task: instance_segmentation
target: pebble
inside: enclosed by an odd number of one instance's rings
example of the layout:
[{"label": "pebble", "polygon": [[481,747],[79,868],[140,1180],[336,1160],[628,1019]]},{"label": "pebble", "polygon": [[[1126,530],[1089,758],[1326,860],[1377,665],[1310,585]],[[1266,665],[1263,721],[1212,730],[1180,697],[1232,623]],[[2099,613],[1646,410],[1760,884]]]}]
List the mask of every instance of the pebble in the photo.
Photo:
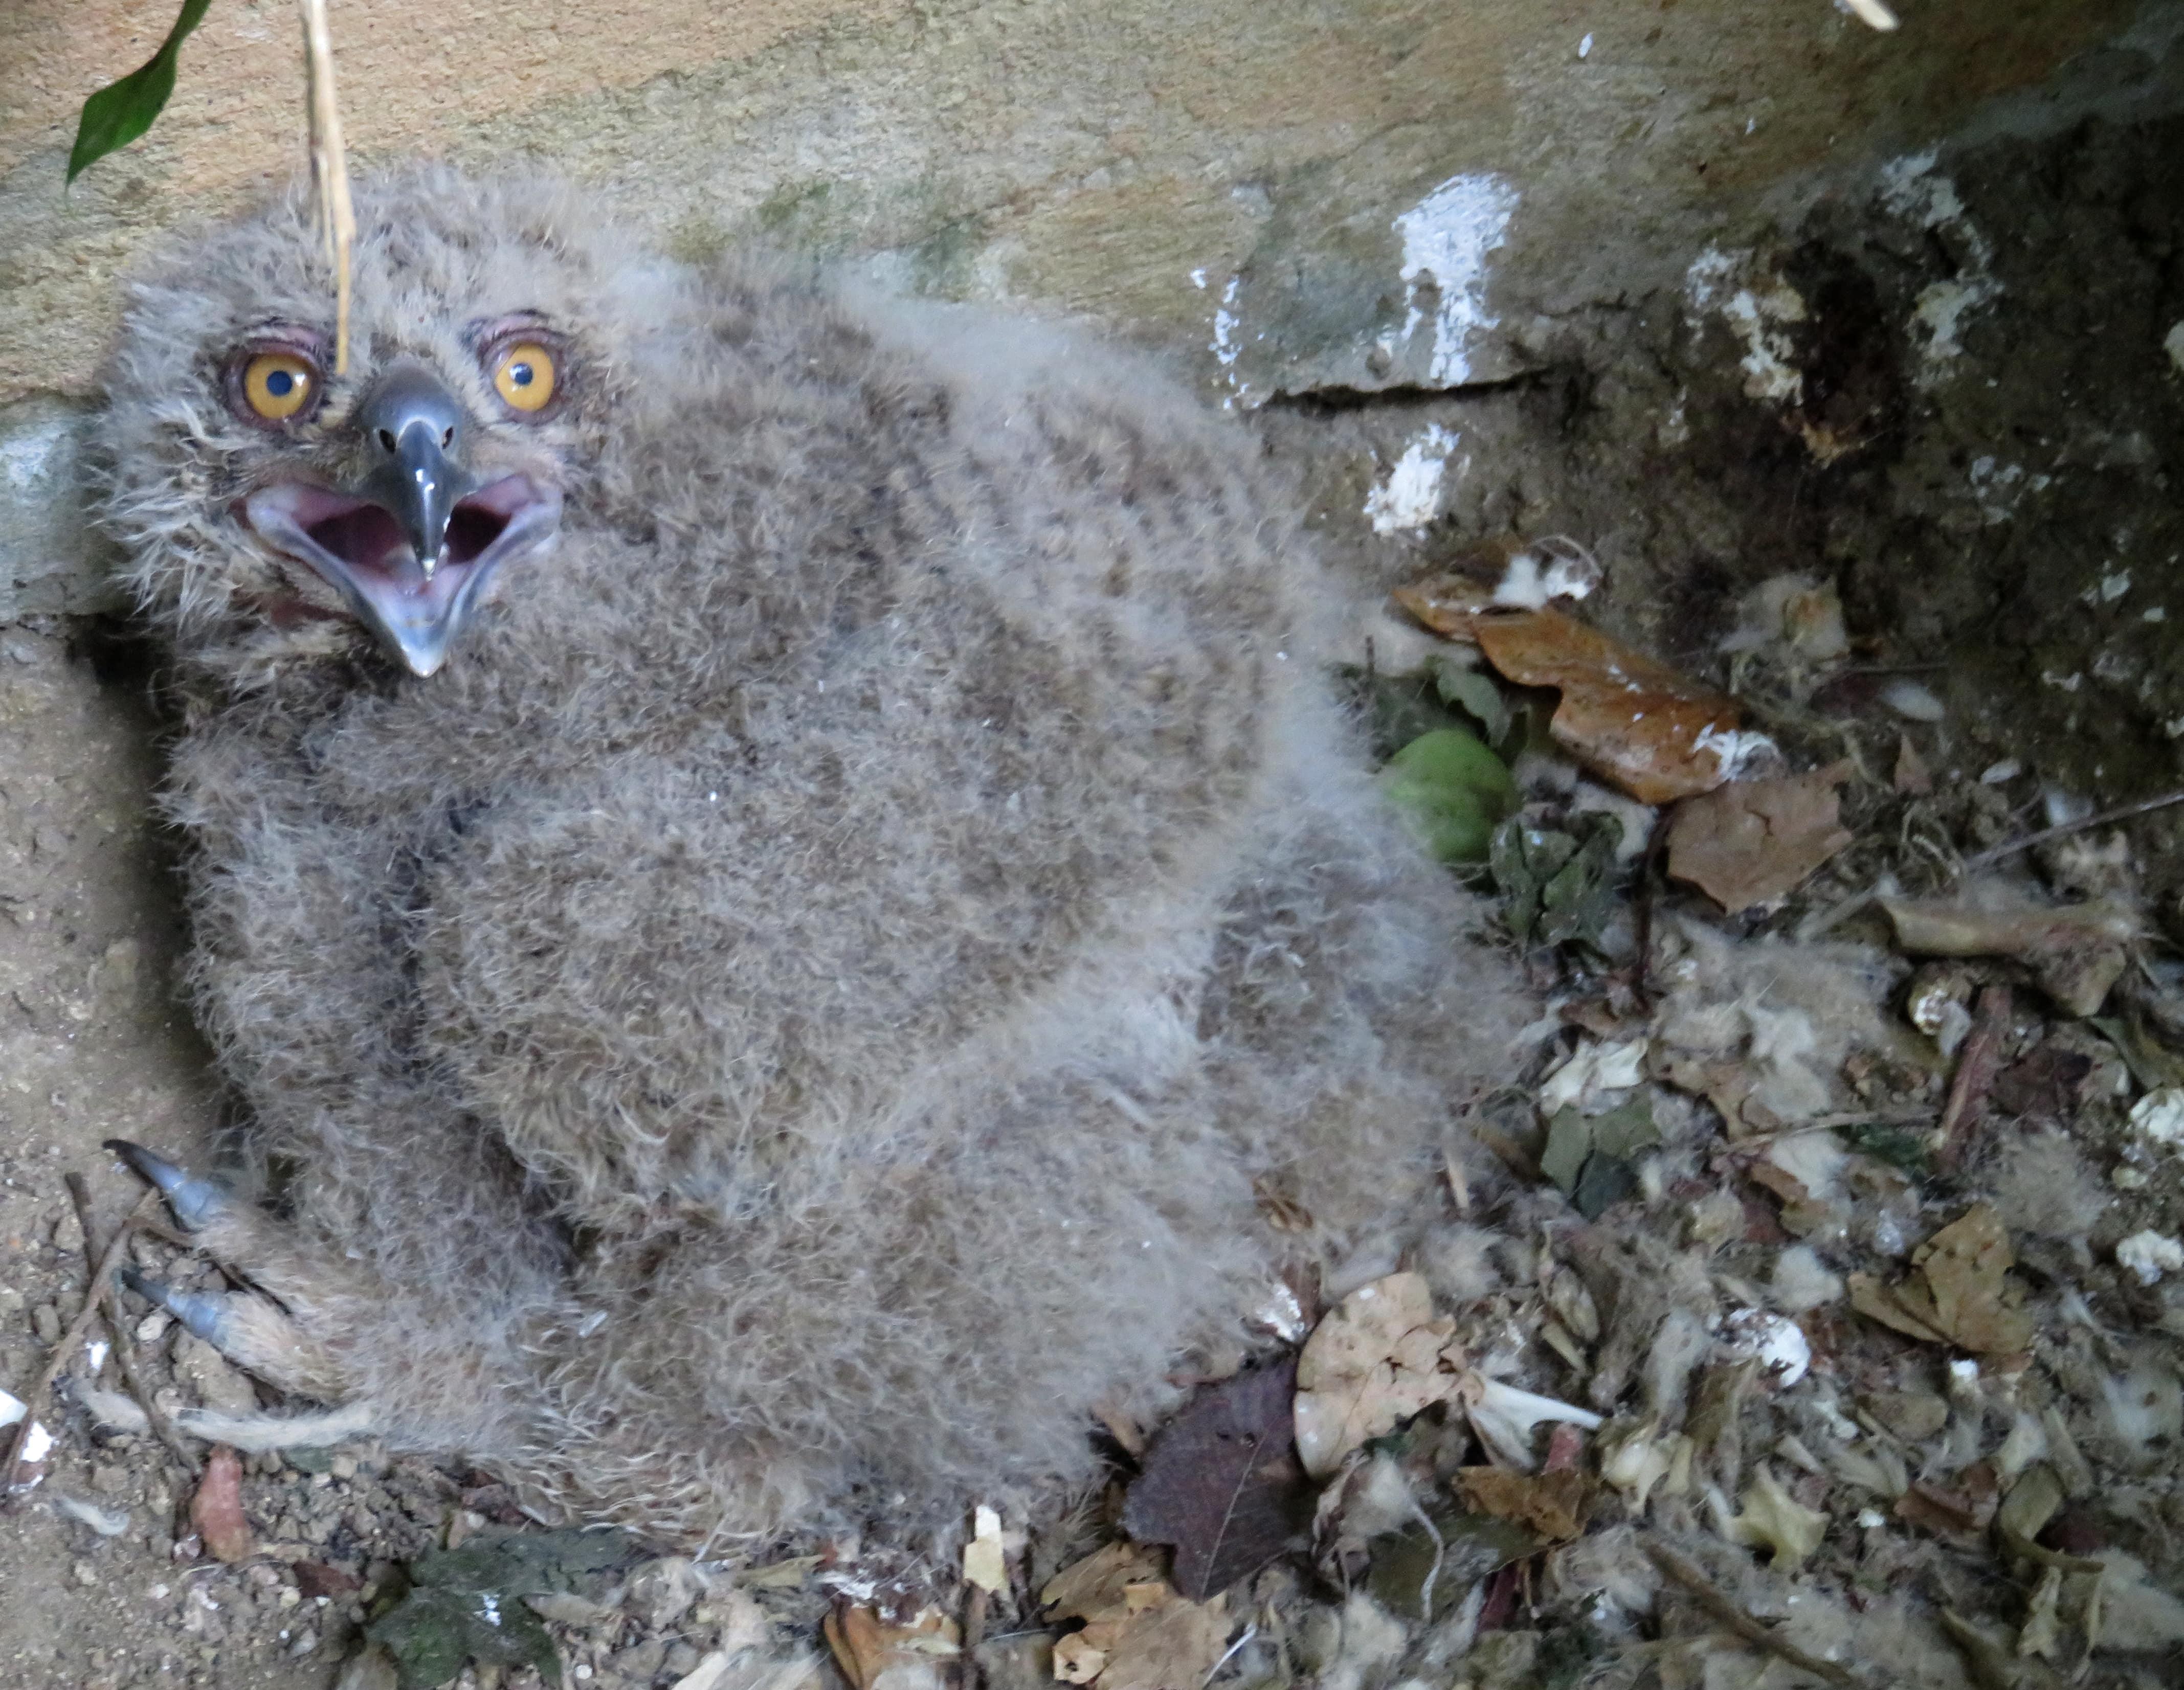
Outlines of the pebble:
[{"label": "pebble", "polygon": [[230,1365],[214,1347],[185,1331],[178,1338],[174,1356],[176,1376],[194,1388],[202,1401],[208,1406],[230,1414],[253,1414],[259,1409],[256,1392],[244,1376]]},{"label": "pebble", "polygon": [[33,1310],[31,1317],[33,1331],[42,1343],[50,1345],[58,1342],[62,1332],[62,1322],[58,1310],[53,1304],[42,1304]]},{"label": "pebble", "polygon": [[53,1225],[50,1234],[51,1241],[55,1248],[70,1254],[80,1253],[84,1248],[84,1237],[80,1220],[72,1211],[62,1215]]}]

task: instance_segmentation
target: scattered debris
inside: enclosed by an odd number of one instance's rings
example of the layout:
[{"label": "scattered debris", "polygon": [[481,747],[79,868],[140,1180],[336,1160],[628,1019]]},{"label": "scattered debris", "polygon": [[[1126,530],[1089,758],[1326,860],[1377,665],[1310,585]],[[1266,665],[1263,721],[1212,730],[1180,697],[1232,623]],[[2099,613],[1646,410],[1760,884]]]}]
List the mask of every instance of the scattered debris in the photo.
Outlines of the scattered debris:
[{"label": "scattered debris", "polygon": [[2129,961],[2129,945],[2140,933],[2139,922],[2130,911],[2113,903],[2095,903],[2048,908],[1997,898],[1992,903],[1962,898],[1945,902],[1881,898],[1877,901],[1894,925],[1898,942],[1908,953],[1917,956],[2009,957],[2031,967],[2040,985],[2071,1016],[2096,1015]]}]

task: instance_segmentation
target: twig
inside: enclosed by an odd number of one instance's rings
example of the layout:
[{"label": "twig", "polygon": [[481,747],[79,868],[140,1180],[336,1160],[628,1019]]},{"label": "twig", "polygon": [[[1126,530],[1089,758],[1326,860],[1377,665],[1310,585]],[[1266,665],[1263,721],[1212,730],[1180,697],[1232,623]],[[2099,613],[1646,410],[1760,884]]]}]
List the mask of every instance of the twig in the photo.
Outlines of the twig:
[{"label": "twig", "polygon": [[[169,1415],[158,1405],[138,1367],[135,1342],[120,1309],[119,1296],[111,1279],[98,1284],[98,1297],[112,1342],[113,1354],[130,1391],[143,1411],[152,1431],[187,1473],[195,1476],[200,1470],[197,1458],[176,1430]],[[96,1272],[98,1253],[88,1187],[82,1176],[71,1172],[64,1176],[83,1234],[86,1261]]]},{"label": "twig", "polygon": [[351,293],[351,258],[356,228],[349,189],[343,131],[336,99],[331,35],[325,0],[300,0],[306,50],[309,146],[319,225],[327,261],[336,273],[337,315],[334,372],[339,375],[347,373]]},{"label": "twig", "polygon": [[1802,1670],[1846,1690],[1868,1690],[1864,1681],[1838,1664],[1808,1654],[1742,1609],[1715,1587],[1700,1567],[1658,1541],[1647,1541],[1642,1548],[1658,1569],[1690,1593],[1705,1611],[1737,1634]]},{"label": "twig", "polygon": [[99,1317],[102,1289],[134,1229],[138,1212],[150,1207],[158,1193],[148,1189],[119,1228],[99,1259],[84,1296],[82,1307],[53,1350],[47,1365],[24,1395],[25,1413],[8,1443],[4,1458],[0,1459],[0,1509],[5,1509],[12,1497],[21,1456],[40,1409],[57,1379],[80,1348],[92,1323]]},{"label": "twig", "polygon": [[1663,858],[1674,810],[1665,806],[1655,820],[1641,860],[1635,917],[1635,946],[1633,991],[1641,1006],[1648,1004],[1652,995],[1649,976],[1657,882]]},{"label": "twig", "polygon": [[1985,867],[2025,851],[2079,832],[2116,823],[2184,803],[2184,791],[2179,791],[2116,808],[2053,826],[1990,848],[1964,859],[1968,870]]},{"label": "twig", "polygon": [[2002,1044],[2013,1014],[2012,992],[2007,983],[1983,987],[1976,1001],[1973,1027],[1964,1045],[1942,1119],[1934,1136],[1934,1165],[1943,1170],[1953,1169],[1961,1159],[1970,1129],[1983,1107],[1999,1069]]}]

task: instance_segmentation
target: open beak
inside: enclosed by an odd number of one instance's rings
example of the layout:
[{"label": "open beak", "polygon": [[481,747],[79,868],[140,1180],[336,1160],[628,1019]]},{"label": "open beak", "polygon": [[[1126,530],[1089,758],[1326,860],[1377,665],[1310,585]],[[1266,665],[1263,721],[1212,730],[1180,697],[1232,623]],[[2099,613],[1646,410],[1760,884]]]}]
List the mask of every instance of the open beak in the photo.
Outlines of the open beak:
[{"label": "open beak", "polygon": [[392,371],[359,412],[356,425],[381,461],[354,488],[343,492],[302,483],[280,484],[255,492],[242,502],[249,525],[278,550],[307,564],[342,593],[351,610],[413,674],[426,677],[440,669],[501,563],[543,544],[559,526],[560,490],[524,474],[510,474],[481,486],[462,462],[466,420],[455,397],[421,364],[406,364]]}]

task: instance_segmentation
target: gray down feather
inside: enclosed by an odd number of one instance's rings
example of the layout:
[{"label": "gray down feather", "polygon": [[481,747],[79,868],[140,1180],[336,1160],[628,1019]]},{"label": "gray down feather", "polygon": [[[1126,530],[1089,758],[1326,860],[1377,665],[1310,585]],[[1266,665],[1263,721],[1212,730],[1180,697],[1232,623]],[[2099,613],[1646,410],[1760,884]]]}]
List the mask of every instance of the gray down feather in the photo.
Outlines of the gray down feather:
[{"label": "gray down feather", "polygon": [[[183,714],[164,802],[189,840],[190,992],[244,1119],[231,1175],[259,1199],[208,1237],[274,1298],[239,1323],[241,1358],[293,1394],[346,1407],[394,1446],[468,1456],[506,1475],[536,1505],[695,1544],[885,1513],[929,1525],[1003,1486],[1067,1486],[1093,1474],[1095,1408],[1157,1415],[1191,1355],[1234,1348],[1284,1270],[1324,1269],[1390,1245],[1521,1015],[1514,973],[1468,931],[1477,912],[1381,809],[1323,665],[1340,594],[1253,442],[1128,355],[989,315],[877,302],[746,254],[694,267],[647,253],[566,188],[419,170],[359,184],[352,365],[302,421],[269,428],[238,411],[231,359],[270,326],[326,341],[332,294],[302,192],[176,248],[140,277],[110,377],[103,503]],[[354,417],[382,372],[408,359],[431,370],[466,411],[471,462],[560,489],[558,536],[506,567],[442,671],[421,679],[390,661],[327,581],[265,542],[239,505],[274,481],[347,486],[362,469]],[[503,403],[480,361],[478,328],[520,313],[562,347],[558,403],[533,419]]]}]

